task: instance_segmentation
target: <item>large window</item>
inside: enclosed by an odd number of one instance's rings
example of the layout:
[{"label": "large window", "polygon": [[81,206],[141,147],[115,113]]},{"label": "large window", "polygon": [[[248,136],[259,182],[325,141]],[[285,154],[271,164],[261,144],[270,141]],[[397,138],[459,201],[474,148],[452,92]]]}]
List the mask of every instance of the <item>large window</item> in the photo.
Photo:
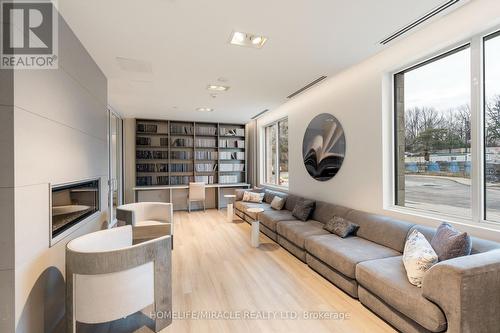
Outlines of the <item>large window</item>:
[{"label": "large window", "polygon": [[471,72],[470,47],[467,45],[399,73],[395,75],[396,165],[396,205],[422,210],[429,212],[464,217],[472,217],[471,182]]},{"label": "large window", "polygon": [[287,118],[273,123],[265,127],[265,147],[264,170],[265,184],[274,185],[288,187],[288,123]]},{"label": "large window", "polygon": [[485,195],[486,219],[492,221],[500,222],[500,32],[485,38],[484,43],[484,112],[485,136],[484,143],[485,147],[484,151],[485,155]]}]

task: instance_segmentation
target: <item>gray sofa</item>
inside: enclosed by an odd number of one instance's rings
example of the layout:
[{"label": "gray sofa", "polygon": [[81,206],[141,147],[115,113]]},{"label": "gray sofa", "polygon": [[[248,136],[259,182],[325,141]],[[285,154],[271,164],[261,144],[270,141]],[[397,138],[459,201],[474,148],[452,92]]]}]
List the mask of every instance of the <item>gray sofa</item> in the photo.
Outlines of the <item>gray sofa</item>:
[{"label": "gray sofa", "polygon": [[[310,219],[304,223],[291,215],[296,202],[302,198],[296,195],[266,190],[263,203],[250,203],[241,201],[243,190],[238,190],[234,213],[249,223],[256,218],[260,221],[260,230],[335,285],[362,303],[401,332],[444,332],[461,333],[500,332],[500,244],[472,237],[472,255],[441,262],[432,267],[427,273],[422,288],[418,288],[408,282],[405,269],[402,262],[402,254],[408,234],[416,227],[430,241],[436,229],[418,225],[379,215],[371,214],[328,203],[317,201]],[[343,217],[361,226],[355,236],[343,239],[324,230],[322,226],[334,216]],[[275,195],[288,198],[282,211],[271,209],[270,204]],[[265,210],[257,215],[247,212],[250,207],[259,207]]]}]

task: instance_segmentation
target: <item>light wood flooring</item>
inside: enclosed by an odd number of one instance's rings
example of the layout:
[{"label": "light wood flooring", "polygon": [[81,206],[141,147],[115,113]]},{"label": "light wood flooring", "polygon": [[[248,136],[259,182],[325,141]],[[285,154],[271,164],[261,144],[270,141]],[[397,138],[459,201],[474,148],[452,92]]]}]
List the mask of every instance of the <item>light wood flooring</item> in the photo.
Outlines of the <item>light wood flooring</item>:
[{"label": "light wood flooring", "polygon": [[[312,270],[306,265],[264,235],[260,235],[261,247],[255,248],[250,247],[250,226],[241,220],[227,221],[225,211],[209,210],[205,212],[176,212],[174,217],[173,288],[173,309],[175,314],[179,316],[217,311],[215,315],[249,315],[256,316],[275,315],[283,318],[267,319],[260,318],[246,319],[215,319],[211,320],[189,319],[178,319],[161,333],[245,332],[254,333],[263,332],[310,333],[331,332],[345,333],[354,332],[376,333],[381,332],[395,332],[389,325],[365,308],[360,303],[337,288]],[[102,325],[80,325],[78,332],[149,333],[152,321],[142,313],[138,313],[125,319]],[[334,318],[338,315],[347,315],[347,319],[325,319],[315,320],[307,319],[303,316],[312,312],[326,314]],[[298,316],[297,320],[288,317]]]}]

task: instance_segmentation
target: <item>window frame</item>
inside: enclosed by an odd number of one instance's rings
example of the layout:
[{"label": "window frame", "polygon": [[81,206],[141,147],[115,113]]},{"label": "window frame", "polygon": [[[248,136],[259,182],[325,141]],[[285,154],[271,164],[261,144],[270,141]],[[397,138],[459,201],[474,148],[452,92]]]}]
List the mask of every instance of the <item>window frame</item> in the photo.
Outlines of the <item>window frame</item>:
[{"label": "window frame", "polygon": [[[288,117],[283,117],[278,119],[261,126],[262,132],[263,142],[262,169],[261,176],[263,177],[263,181],[261,181],[261,185],[277,188],[277,189],[288,190],[289,185],[279,185],[280,173],[280,157],[281,153],[279,145],[280,132],[280,128],[279,123],[286,121],[288,124]],[[269,148],[267,144],[267,128],[271,127],[276,126],[275,136],[276,148],[276,154],[274,163],[276,163],[277,172],[276,175],[276,183],[268,183],[268,176],[267,172],[268,168],[267,163],[268,150]]]},{"label": "window frame", "polygon": [[[386,128],[390,130],[387,137],[388,146],[386,162],[388,167],[388,172],[383,176],[389,178],[384,181],[384,186],[387,192],[384,196],[384,209],[394,212],[417,217],[421,217],[441,222],[445,221],[464,225],[492,230],[500,230],[500,222],[496,222],[487,220],[486,208],[485,160],[486,156],[485,143],[485,69],[485,41],[500,35],[500,26],[495,27],[461,40],[455,43],[451,43],[446,47],[434,52],[429,52],[426,56],[415,59],[405,65],[386,72],[384,81],[389,90],[386,95],[388,99],[385,108],[388,112],[390,121]],[[470,47],[471,93],[471,169],[471,201],[472,217],[465,217],[442,213],[437,213],[419,209],[396,205],[397,195],[398,174],[397,165],[397,118],[395,82],[397,74],[416,68],[443,57],[467,45]]]}]

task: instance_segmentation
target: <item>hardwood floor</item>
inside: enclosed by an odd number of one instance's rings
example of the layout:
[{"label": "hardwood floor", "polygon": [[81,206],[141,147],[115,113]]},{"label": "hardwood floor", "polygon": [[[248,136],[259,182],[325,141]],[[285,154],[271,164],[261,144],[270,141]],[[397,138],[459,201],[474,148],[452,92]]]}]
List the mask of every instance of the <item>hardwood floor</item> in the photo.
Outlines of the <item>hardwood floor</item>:
[{"label": "hardwood floor", "polygon": [[[360,304],[316,273],[303,263],[264,235],[260,235],[261,247],[255,248],[250,247],[250,227],[247,223],[237,220],[228,223],[225,218],[225,211],[209,210],[205,212],[175,212],[173,266],[173,300],[174,322],[161,333],[206,332],[284,332],[288,333],[303,332],[336,332],[340,333],[355,332],[395,332],[392,328]],[[110,332],[149,332],[150,321],[141,312],[128,318],[106,325]],[[215,311],[213,320],[184,318],[190,314],[199,315]],[[331,319],[310,320],[303,316],[314,313],[329,315]],[[250,315],[258,317],[239,319],[216,319],[220,316]],[[104,326],[99,330],[96,326],[91,332],[106,332]],[[346,319],[334,319],[342,315],[346,315]],[[265,319],[264,315],[277,317]]]}]

